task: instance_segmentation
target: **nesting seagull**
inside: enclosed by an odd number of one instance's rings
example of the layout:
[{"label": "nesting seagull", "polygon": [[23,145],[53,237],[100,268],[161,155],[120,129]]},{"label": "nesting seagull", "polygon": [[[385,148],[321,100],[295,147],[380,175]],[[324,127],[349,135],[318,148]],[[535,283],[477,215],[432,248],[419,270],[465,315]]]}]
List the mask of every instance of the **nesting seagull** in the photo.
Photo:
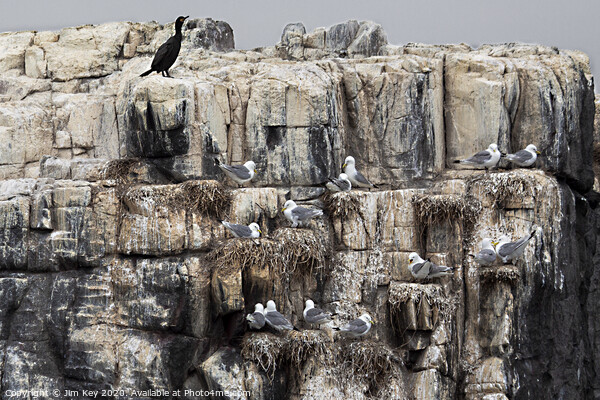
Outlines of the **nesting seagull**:
[{"label": "nesting seagull", "polygon": [[294,329],[293,325],[280,313],[276,309],[275,303],[272,299],[267,302],[267,307],[264,311],[265,320],[267,324],[279,332],[286,330],[290,330]]},{"label": "nesting seagull", "polygon": [[452,275],[454,270],[454,267],[450,267],[446,266],[438,265],[434,263],[429,260],[426,261],[430,264],[429,271],[427,278],[435,278],[445,276]]},{"label": "nesting seagull", "polygon": [[516,259],[522,255],[530,239],[534,237],[536,231],[534,229],[531,233],[521,238],[514,242],[511,242],[509,237],[506,235],[501,236],[497,242],[495,242],[496,251],[498,255],[502,260],[504,264],[508,264],[511,261]]},{"label": "nesting seagull", "polygon": [[297,227],[299,224],[303,224],[308,222],[314,217],[323,215],[322,210],[309,209],[295,205],[297,204],[292,200],[287,200],[282,211],[287,219],[291,222],[293,228]]},{"label": "nesting seagull", "polygon": [[264,327],[265,323],[264,308],[260,302],[255,305],[255,311],[251,314],[247,314],[246,319],[248,321],[249,327],[253,329],[258,330]]},{"label": "nesting seagull", "polygon": [[413,252],[409,254],[409,263],[408,268],[411,273],[415,278],[420,279],[424,279],[428,277],[430,268],[431,266],[431,262],[423,260],[417,253]]},{"label": "nesting seagull", "polygon": [[220,162],[218,158],[215,158],[215,163],[225,174],[239,185],[242,185],[252,179],[256,173],[256,167],[254,161],[248,161],[242,165],[231,165],[225,164]]},{"label": "nesting seagull", "polygon": [[493,143],[489,145],[488,149],[481,151],[477,153],[471,157],[463,160],[455,160],[454,163],[468,164],[481,167],[485,167],[486,170],[497,165],[498,161],[500,160],[501,154],[498,148],[497,144]]},{"label": "nesting seagull", "polygon": [[305,308],[303,312],[303,317],[305,321],[311,324],[315,324],[319,325],[327,323],[331,321],[332,314],[321,309],[314,307],[314,303],[311,299],[305,301]]},{"label": "nesting seagull", "polygon": [[344,173],[341,173],[338,178],[329,179],[329,182],[326,183],[326,187],[333,192],[341,192],[350,191],[352,187],[352,182],[348,179],[348,175]]},{"label": "nesting seagull", "polygon": [[345,161],[342,167],[344,171],[351,183],[353,187],[371,188],[376,187],[366,179],[360,172],[356,170],[354,157],[348,156]]},{"label": "nesting seagull", "polygon": [[521,150],[513,154],[506,154],[505,158],[517,165],[523,167],[528,167],[534,164],[537,159],[537,157],[540,153],[535,145],[530,144],[523,150]]},{"label": "nesting seagull", "polygon": [[261,233],[262,233],[258,224],[253,222],[247,226],[245,225],[236,224],[225,221],[220,222],[237,238],[256,238],[260,237]]},{"label": "nesting seagull", "polygon": [[375,322],[373,320],[370,315],[365,313],[358,318],[351,321],[342,327],[336,329],[344,333],[355,338],[363,336],[367,334]]},{"label": "nesting seagull", "polygon": [[469,253],[469,256],[473,257],[475,261],[481,265],[488,266],[494,263],[497,257],[496,252],[494,248],[493,243],[491,238],[485,238],[482,242],[482,249],[475,255]]}]

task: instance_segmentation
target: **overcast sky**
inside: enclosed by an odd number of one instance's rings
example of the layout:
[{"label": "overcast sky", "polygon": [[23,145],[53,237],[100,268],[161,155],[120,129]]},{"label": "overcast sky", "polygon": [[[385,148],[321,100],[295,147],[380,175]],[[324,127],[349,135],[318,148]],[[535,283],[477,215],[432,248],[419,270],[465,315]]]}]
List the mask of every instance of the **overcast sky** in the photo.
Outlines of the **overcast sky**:
[{"label": "overcast sky", "polygon": [[164,23],[172,21],[179,15],[188,15],[192,18],[210,17],[228,22],[233,28],[237,48],[244,49],[276,44],[283,28],[288,22],[304,22],[308,32],[319,26],[325,27],[350,19],[371,20],[381,24],[387,34],[389,43],[401,45],[410,42],[432,43],[437,44],[462,42],[475,46],[486,43],[525,42],[581,50],[589,54],[594,75],[600,75],[600,0],[423,0],[417,1],[403,0],[337,0],[333,1],[321,0],[219,0],[205,1],[161,0],[0,0],[0,31],[40,30],[56,30],[64,27],[118,21],[157,21]]}]

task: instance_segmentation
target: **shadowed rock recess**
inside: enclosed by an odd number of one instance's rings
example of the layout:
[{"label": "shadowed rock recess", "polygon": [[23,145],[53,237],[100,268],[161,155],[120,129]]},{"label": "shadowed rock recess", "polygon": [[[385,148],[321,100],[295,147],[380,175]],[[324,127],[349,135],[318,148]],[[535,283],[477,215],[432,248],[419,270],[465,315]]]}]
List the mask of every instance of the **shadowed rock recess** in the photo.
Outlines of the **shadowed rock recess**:
[{"label": "shadowed rock recess", "polygon": [[[162,397],[196,398],[199,390],[231,391],[230,399],[600,399],[600,233],[599,192],[600,135],[594,135],[595,97],[588,57],[581,52],[524,44],[485,45],[475,50],[465,45],[388,44],[382,27],[371,22],[350,21],[308,33],[301,23],[288,24],[276,46],[243,51],[234,49],[233,31],[226,22],[191,18],[184,27],[182,50],[169,78],[138,76],[149,67],[155,50],[173,33],[173,24],[122,22],[44,32],[0,33],[0,397],[9,399],[11,391],[28,390],[120,390],[113,398],[150,398],[152,390],[170,394]],[[534,169],[515,169],[501,161],[501,170],[484,173],[451,163],[486,148],[496,142],[503,152],[514,152],[533,142],[542,153]],[[339,326],[367,311],[377,322],[363,339],[345,339],[308,326],[301,317],[306,298],[335,314],[333,324]],[[512,265],[480,267],[467,254],[478,252],[481,239],[507,234],[515,240],[533,229],[537,229],[522,258]],[[247,331],[244,316],[269,298],[300,331],[279,334]],[[346,155],[354,155],[357,167],[379,189],[322,196],[327,178],[338,176]],[[414,251],[435,262],[455,267],[454,276],[416,282],[407,269],[408,254]],[[286,199],[325,210],[307,229],[292,229],[280,212]],[[258,172],[252,183],[240,189],[215,166],[214,157],[232,165],[254,160]],[[233,239],[220,223],[221,218],[239,224],[259,223],[264,237],[255,240]]]}]

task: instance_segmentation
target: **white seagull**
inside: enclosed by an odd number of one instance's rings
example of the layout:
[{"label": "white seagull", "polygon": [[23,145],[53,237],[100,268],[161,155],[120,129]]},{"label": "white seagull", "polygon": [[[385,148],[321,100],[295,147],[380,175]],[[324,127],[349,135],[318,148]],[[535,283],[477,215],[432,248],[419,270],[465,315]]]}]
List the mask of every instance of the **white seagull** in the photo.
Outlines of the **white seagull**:
[{"label": "white seagull", "polygon": [[530,144],[523,150],[521,150],[513,154],[506,154],[505,157],[507,159],[511,162],[521,167],[528,167],[534,164],[537,159],[537,157],[540,153],[535,145]]},{"label": "white seagull", "polygon": [[246,319],[248,321],[249,327],[253,329],[258,330],[264,327],[265,323],[264,308],[260,302],[255,305],[255,310],[252,314],[247,314]]},{"label": "white seagull", "polygon": [[498,255],[502,260],[504,264],[507,264],[521,256],[524,252],[527,245],[530,239],[534,237],[536,231],[534,229],[531,233],[521,238],[514,242],[511,242],[509,237],[506,235],[501,236],[497,242],[495,242],[496,251]]},{"label": "white seagull", "polygon": [[294,328],[290,321],[289,321],[280,313],[276,309],[275,303],[272,299],[267,302],[267,307],[264,311],[265,320],[268,325],[272,327],[279,332],[286,330],[291,330]]},{"label": "white seagull", "polygon": [[428,277],[430,268],[431,266],[431,262],[422,259],[416,252],[409,253],[409,263],[408,268],[411,273],[415,278],[420,279],[424,279]]},{"label": "white seagull", "polygon": [[497,144],[493,143],[489,145],[488,149],[481,151],[477,153],[471,157],[463,160],[455,160],[454,163],[468,164],[481,167],[485,167],[486,171],[489,168],[496,166],[499,160],[500,160],[501,154],[498,148]]},{"label": "white seagull", "polygon": [[262,232],[258,224],[253,222],[247,226],[245,225],[236,224],[225,221],[222,221],[222,224],[237,238],[259,238]]},{"label": "white seagull", "polygon": [[469,253],[469,256],[473,257],[475,261],[481,265],[488,266],[494,263],[497,257],[496,252],[494,248],[492,238],[484,238],[482,241],[482,249],[475,255]]},{"label": "white seagull", "polygon": [[332,314],[321,309],[314,307],[314,303],[311,299],[305,301],[305,308],[303,312],[303,317],[305,321],[311,324],[315,324],[319,325],[327,323],[331,321]]},{"label": "white seagull", "polygon": [[351,183],[353,187],[371,188],[376,187],[366,179],[360,172],[356,170],[354,157],[348,156],[345,161],[342,167],[344,171]]},{"label": "white seagull", "polygon": [[348,175],[344,173],[341,173],[338,178],[329,179],[329,180],[326,184],[326,186],[330,191],[335,192],[339,192],[350,191],[352,187],[352,184],[348,178]]},{"label": "white seagull", "polygon": [[287,200],[282,211],[287,219],[292,223],[292,227],[295,228],[300,224],[304,224],[310,221],[314,217],[323,215],[322,210],[314,209],[310,209],[298,206],[296,204],[293,200]]},{"label": "white seagull", "polygon": [[351,321],[342,327],[337,329],[343,333],[355,338],[363,336],[367,334],[375,322],[370,315],[365,313],[358,318]]},{"label": "white seagull", "polygon": [[242,185],[247,182],[253,179],[253,178],[256,173],[256,167],[254,161],[248,161],[242,165],[231,165],[225,164],[220,162],[218,158],[214,158],[217,165],[225,174],[239,185]]}]

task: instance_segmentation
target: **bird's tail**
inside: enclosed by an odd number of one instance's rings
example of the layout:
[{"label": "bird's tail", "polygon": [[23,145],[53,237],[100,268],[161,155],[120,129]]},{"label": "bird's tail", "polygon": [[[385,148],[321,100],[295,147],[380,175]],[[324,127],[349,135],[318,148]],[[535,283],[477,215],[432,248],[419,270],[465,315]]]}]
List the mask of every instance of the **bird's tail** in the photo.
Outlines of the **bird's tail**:
[{"label": "bird's tail", "polygon": [[151,69],[141,74],[140,77],[143,77],[148,75],[152,72],[154,71]]},{"label": "bird's tail", "polygon": [[469,253],[468,256],[475,258],[476,256],[472,254]]},{"label": "bird's tail", "polygon": [[530,240],[534,237],[532,236],[535,236],[536,230],[534,230],[536,229],[532,230],[532,232],[531,232],[529,237],[528,240]]},{"label": "bird's tail", "polygon": [[219,166],[221,163],[219,159],[215,157],[214,160],[215,161],[215,165]]},{"label": "bird's tail", "polygon": [[332,330],[336,331],[340,331],[342,330],[338,327],[332,327]]},{"label": "bird's tail", "polygon": [[461,163],[462,160],[454,160],[453,163],[457,164]]}]

